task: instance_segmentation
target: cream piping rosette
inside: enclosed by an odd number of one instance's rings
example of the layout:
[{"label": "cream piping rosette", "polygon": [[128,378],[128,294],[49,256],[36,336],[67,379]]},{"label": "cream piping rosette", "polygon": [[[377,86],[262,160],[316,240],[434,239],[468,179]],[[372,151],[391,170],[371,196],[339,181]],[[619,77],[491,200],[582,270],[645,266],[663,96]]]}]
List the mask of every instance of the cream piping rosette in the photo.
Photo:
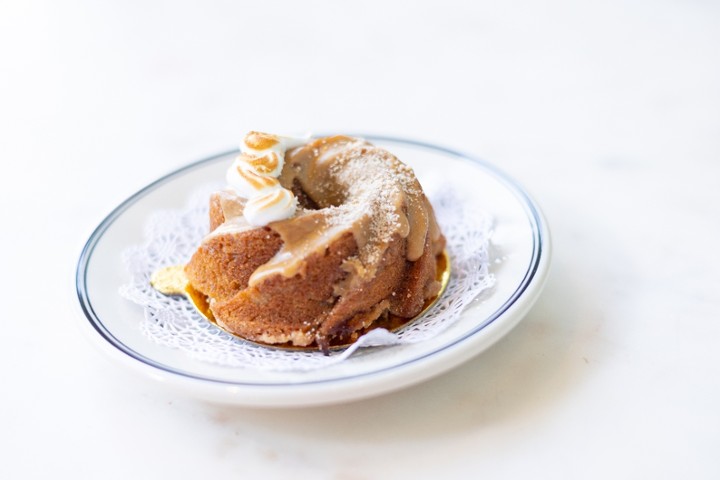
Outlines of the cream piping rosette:
[{"label": "cream piping rosette", "polygon": [[303,145],[307,142],[307,138],[297,138],[274,135],[252,131],[246,135],[240,146],[241,152],[227,171],[226,178],[228,185],[240,196],[248,200],[244,209],[243,215],[249,224],[256,227],[266,225],[271,222],[290,218],[295,214],[297,207],[297,200],[292,192],[281,185],[278,179],[283,168],[285,153],[288,149]]}]

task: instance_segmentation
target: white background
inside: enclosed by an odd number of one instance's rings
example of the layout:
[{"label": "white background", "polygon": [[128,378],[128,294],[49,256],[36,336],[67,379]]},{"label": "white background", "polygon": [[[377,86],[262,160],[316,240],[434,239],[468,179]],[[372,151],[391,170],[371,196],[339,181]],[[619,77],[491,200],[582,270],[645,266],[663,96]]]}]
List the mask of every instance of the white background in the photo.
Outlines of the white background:
[{"label": "white background", "polygon": [[[720,280],[720,5],[713,1],[503,2],[258,2],[52,2],[0,0],[0,183],[3,314],[0,338],[0,478],[306,478],[335,479],[417,478],[720,478]],[[450,373],[399,393],[345,405],[297,410],[255,410],[208,405],[176,394],[109,361],[82,335],[73,287],[74,264],[89,233],[115,205],[157,177],[190,162],[236,145],[248,128],[277,132],[363,132],[407,137],[445,145],[484,157],[518,179],[542,205],[552,230],[555,256],[545,293],[521,325],[491,349]]]}]

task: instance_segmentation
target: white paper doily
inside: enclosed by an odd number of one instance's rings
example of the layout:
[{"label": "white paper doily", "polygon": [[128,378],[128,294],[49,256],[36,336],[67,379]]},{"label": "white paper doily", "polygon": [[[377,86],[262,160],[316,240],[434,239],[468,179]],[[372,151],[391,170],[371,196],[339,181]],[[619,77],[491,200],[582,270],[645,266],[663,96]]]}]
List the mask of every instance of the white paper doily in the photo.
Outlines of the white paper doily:
[{"label": "white paper doily", "polygon": [[122,255],[132,279],[119,289],[122,296],[144,307],[144,318],[139,327],[146,336],[160,345],[181,350],[194,359],[219,365],[281,371],[317,369],[344,361],[364,347],[417,343],[435,336],[457,320],[465,307],[482,292],[493,285],[495,277],[489,272],[488,246],[492,231],[492,217],[477,210],[469,195],[463,194],[462,190],[446,184],[441,187],[424,186],[447,241],[447,247],[451,261],[451,277],[444,295],[427,313],[394,333],[381,329],[371,331],[346,350],[333,352],[328,357],[317,351],[294,351],[262,346],[241,340],[208,322],[194,310],[190,302],[183,298],[162,295],[151,287],[149,281],[151,273],[164,266],[186,263],[207,232],[208,216],[208,198],[211,192],[218,189],[218,185],[207,186],[195,192],[184,209],[156,212],[148,221],[145,232],[146,244],[128,248]]}]

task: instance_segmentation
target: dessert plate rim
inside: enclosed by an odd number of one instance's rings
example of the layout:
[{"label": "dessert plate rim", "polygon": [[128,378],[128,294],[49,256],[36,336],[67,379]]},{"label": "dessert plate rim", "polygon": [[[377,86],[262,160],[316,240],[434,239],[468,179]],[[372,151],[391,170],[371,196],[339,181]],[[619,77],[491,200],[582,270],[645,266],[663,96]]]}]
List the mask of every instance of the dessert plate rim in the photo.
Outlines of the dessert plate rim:
[{"label": "dessert plate rim", "polygon": [[305,406],[336,403],[370,397],[402,388],[428,379],[452,368],[485,350],[512,329],[524,316],[540,294],[546,278],[550,262],[551,247],[548,226],[538,205],[519,183],[492,164],[462,152],[420,141],[379,135],[353,135],[370,141],[428,150],[471,162],[499,181],[523,205],[532,234],[532,252],[523,278],[506,301],[487,318],[478,319],[477,326],[462,336],[404,362],[391,364],[379,369],[335,378],[309,378],[301,372],[296,377],[284,382],[232,381],[187,372],[139,353],[116,337],[93,307],[93,300],[88,292],[87,273],[96,246],[108,229],[128,208],[159,187],[193,170],[232,154],[237,150],[229,150],[188,164],[161,177],[134,193],[109,213],[92,232],[79,255],[75,275],[75,286],[83,329],[104,352],[129,367],[164,383],[179,388],[187,393],[207,400],[246,406]]}]

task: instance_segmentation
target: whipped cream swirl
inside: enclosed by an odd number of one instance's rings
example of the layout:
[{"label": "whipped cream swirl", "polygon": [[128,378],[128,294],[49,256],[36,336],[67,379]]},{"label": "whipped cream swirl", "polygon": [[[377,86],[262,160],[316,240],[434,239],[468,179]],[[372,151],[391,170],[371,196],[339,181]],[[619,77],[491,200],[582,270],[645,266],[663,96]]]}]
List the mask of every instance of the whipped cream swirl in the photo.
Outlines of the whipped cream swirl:
[{"label": "whipped cream swirl", "polygon": [[271,222],[286,219],[293,216],[297,208],[297,200],[291,191],[281,186],[278,178],[283,168],[285,154],[287,150],[307,143],[307,138],[293,138],[251,131],[245,137],[240,146],[241,154],[236,158],[226,174],[226,179],[229,186],[233,188],[238,195],[247,199],[243,214],[248,223],[253,226],[264,226]]}]

